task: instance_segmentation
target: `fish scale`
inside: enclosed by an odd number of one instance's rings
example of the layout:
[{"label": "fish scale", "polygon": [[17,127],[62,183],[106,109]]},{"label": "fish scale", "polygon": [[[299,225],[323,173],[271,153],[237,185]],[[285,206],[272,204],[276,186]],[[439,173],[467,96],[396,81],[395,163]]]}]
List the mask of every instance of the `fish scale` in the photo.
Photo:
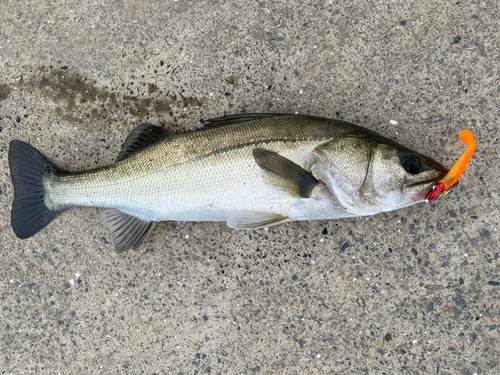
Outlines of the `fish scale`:
[{"label": "fish scale", "polygon": [[252,149],[261,146],[280,153],[308,170],[313,161],[311,151],[318,145],[331,139],[339,130],[328,127],[325,121],[320,120],[306,126],[299,121],[284,118],[280,123],[269,119],[244,123],[231,127],[220,127],[197,132],[176,135],[111,166],[96,170],[62,176],[54,175],[46,179],[47,198],[57,207],[77,205],[117,208],[147,221],[179,220],[196,221],[226,221],[231,212],[243,209],[256,209],[260,212],[269,212],[270,206],[262,199],[269,199],[274,202],[273,208],[280,207],[283,214],[297,216],[296,207],[297,199],[277,194],[264,183],[260,170],[253,160]]}]

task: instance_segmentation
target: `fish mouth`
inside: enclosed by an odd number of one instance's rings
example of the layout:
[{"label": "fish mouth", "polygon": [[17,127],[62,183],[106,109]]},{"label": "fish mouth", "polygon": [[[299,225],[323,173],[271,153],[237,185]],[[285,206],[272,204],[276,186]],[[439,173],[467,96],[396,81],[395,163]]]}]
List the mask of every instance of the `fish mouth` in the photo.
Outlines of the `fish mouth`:
[{"label": "fish mouth", "polygon": [[449,171],[443,167],[438,170],[439,173],[438,176],[432,179],[421,181],[407,185],[406,188],[408,195],[411,200],[415,202],[419,201],[423,201],[427,195],[439,182]]}]

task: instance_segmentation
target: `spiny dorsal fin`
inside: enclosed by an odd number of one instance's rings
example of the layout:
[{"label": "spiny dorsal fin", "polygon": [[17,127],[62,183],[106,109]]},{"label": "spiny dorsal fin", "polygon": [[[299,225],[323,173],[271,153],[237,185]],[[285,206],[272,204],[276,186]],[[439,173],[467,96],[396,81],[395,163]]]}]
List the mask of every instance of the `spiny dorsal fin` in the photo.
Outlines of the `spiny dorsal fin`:
[{"label": "spiny dorsal fin", "polygon": [[227,221],[227,225],[232,228],[237,229],[246,229],[250,230],[262,228],[267,226],[271,226],[279,224],[290,220],[290,218],[277,214],[260,213],[244,210],[238,211],[231,214]]},{"label": "spiny dorsal fin", "polygon": [[257,120],[260,119],[274,117],[279,116],[283,116],[283,114],[266,114],[253,113],[249,114],[226,115],[218,118],[210,119],[206,121],[206,127],[210,127],[223,126],[238,123]]},{"label": "spiny dorsal fin", "polygon": [[313,188],[317,185],[318,181],[305,170],[301,167],[290,160],[274,152],[260,148],[253,149],[253,154],[256,162],[262,169],[267,182],[276,190],[281,193],[290,196],[300,198],[308,198],[311,194]]},{"label": "spiny dorsal fin", "polygon": [[148,123],[144,123],[137,126],[130,134],[122,146],[122,148],[117,160],[118,161],[140,150],[174,134],[164,128],[156,126]]},{"label": "spiny dorsal fin", "polygon": [[132,249],[137,250],[142,244],[148,236],[156,224],[155,222],[146,222],[116,209],[107,209],[101,213],[102,216],[110,232],[115,248],[116,252],[120,253]]}]

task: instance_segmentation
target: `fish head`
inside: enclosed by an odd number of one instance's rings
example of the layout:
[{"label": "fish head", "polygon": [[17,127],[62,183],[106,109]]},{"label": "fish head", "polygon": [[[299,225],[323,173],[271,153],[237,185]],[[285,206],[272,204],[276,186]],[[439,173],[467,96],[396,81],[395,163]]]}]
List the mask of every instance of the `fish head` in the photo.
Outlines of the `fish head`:
[{"label": "fish head", "polygon": [[427,194],[437,182],[448,171],[443,166],[434,160],[386,138],[378,135],[369,137],[349,137],[333,140],[317,147],[313,153],[316,162],[313,171],[318,179],[325,183],[329,191],[347,212],[357,216],[371,215],[376,213],[390,211],[424,201]]}]

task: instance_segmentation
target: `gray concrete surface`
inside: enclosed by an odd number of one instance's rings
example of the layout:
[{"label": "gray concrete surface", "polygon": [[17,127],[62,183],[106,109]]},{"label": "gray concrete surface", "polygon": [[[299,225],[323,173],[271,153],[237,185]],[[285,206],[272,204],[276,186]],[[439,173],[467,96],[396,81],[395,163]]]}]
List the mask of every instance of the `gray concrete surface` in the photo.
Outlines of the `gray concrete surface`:
[{"label": "gray concrete surface", "polygon": [[[418,2],[288,1],[45,1],[23,2],[0,0],[0,215],[0,374],[144,373],[185,374],[498,374],[500,325],[499,194],[499,2],[433,1]],[[77,171],[112,163],[129,132],[144,120],[181,132],[201,127],[204,120],[231,112],[296,112],[344,119],[373,129],[451,166],[464,150],[457,133],[466,127],[476,135],[478,149],[457,189],[435,205],[426,204],[366,219],[287,224],[264,231],[231,231],[224,223],[166,223],[159,225],[141,251],[116,255],[98,210],[74,208],[64,213],[36,237],[23,241],[15,238],[9,219],[13,192],[7,162],[8,143],[15,138],[31,143],[60,168]]]}]

